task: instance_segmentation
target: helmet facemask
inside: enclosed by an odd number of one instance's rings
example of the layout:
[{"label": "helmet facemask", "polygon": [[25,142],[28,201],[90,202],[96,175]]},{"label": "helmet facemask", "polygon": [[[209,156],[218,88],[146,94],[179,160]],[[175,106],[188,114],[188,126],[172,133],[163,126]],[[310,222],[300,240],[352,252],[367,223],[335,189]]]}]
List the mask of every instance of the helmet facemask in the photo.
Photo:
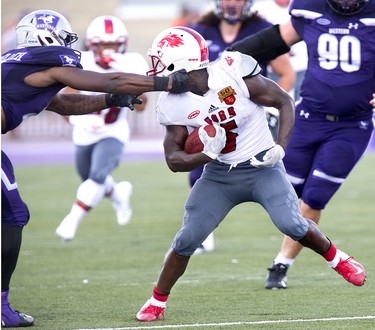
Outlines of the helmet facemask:
[{"label": "helmet facemask", "polygon": [[222,0],[217,0],[215,4],[215,13],[218,18],[226,20],[230,24],[235,24],[244,20],[250,16],[250,10],[253,4],[253,0],[247,0],[243,3],[237,3],[233,2],[227,3]]},{"label": "helmet facemask", "polygon": [[358,13],[363,10],[364,7],[368,4],[369,0],[327,0],[328,3],[332,10],[341,15],[354,15]]}]

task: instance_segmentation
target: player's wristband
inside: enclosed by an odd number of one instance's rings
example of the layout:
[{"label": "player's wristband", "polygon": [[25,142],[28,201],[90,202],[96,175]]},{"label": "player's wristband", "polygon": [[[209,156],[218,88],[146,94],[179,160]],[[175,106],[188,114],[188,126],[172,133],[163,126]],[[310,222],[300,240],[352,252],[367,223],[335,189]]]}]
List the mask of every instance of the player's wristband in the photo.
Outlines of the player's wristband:
[{"label": "player's wristband", "polygon": [[168,87],[169,77],[160,77],[154,76],[154,91],[168,91]]},{"label": "player's wristband", "polygon": [[118,106],[119,100],[119,95],[113,94],[109,94],[109,93],[105,95],[105,100],[107,108],[108,107]]}]

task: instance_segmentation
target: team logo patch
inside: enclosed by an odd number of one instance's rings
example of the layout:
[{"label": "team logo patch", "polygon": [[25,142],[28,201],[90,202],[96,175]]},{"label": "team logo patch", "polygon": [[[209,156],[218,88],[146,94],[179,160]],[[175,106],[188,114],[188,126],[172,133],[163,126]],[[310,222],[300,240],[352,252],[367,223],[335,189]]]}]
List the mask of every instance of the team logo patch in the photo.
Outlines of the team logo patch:
[{"label": "team logo patch", "polygon": [[188,119],[192,119],[196,117],[200,114],[200,110],[196,110],[192,112],[188,115]]},{"label": "team logo patch", "polygon": [[42,29],[55,30],[58,22],[59,21],[59,17],[49,14],[36,14],[37,25],[36,23],[37,30],[38,29]]},{"label": "team logo patch", "polygon": [[74,57],[70,55],[60,55],[60,58],[62,62],[62,66],[69,66],[76,67],[77,65],[77,59]]},{"label": "team logo patch", "polygon": [[369,127],[369,122],[367,121],[359,121],[358,124],[359,124],[359,128],[362,129],[367,130]]},{"label": "team logo patch", "polygon": [[220,102],[223,102],[228,105],[233,105],[236,100],[235,95],[237,94],[234,89],[230,86],[227,86],[218,92],[217,94],[219,98]]},{"label": "team logo patch", "polygon": [[324,25],[323,26],[331,24],[331,21],[329,19],[323,18],[319,18],[315,21],[320,25]]}]

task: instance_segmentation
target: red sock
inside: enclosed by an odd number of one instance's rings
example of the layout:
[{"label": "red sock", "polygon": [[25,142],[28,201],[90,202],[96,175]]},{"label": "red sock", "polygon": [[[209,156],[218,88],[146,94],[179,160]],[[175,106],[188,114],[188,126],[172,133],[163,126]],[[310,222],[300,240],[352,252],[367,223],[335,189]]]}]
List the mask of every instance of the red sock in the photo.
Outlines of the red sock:
[{"label": "red sock", "polygon": [[159,291],[156,287],[155,285],[153,292],[153,297],[157,300],[162,302],[166,302],[169,296],[169,293],[165,294]]},{"label": "red sock", "polygon": [[327,252],[321,255],[327,260],[325,261],[328,261],[329,262],[333,260],[336,255],[337,251],[336,247],[334,246],[332,242],[331,241],[330,246]]}]

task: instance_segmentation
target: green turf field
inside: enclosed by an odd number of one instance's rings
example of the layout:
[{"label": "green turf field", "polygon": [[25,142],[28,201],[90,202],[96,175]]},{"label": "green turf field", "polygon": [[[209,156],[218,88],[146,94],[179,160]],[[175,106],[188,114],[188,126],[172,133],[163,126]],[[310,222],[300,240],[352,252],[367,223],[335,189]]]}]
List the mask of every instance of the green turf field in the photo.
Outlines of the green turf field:
[{"label": "green turf field", "polygon": [[72,165],[31,167],[16,166],[15,170],[21,192],[31,211],[31,221],[24,231],[23,242],[17,269],[12,279],[10,300],[13,307],[34,316],[36,329],[56,330],[65,329],[212,329],[355,329],[364,330],[375,329],[375,283],[373,279],[375,272],[375,184],[374,180],[375,154],[368,154],[359,164],[324,212],[321,227],[337,246],[355,257],[368,269],[367,285],[360,288],[352,286],[329,268],[323,258],[306,249],[302,253],[289,273],[289,286],[287,290],[277,291],[263,289],[266,271],[278,251],[282,236],[272,224],[265,212],[257,204],[243,204],[233,210],[215,233],[216,251],[210,254],[193,256],[186,272],[173,289],[163,321],[141,324],[135,320],[135,314],[150,296],[165,253],[180,226],[184,201],[188,193],[187,173],[170,173],[163,161],[122,164],[114,174],[117,180],[125,179],[133,182],[134,190],[132,199],[133,215],[131,223],[123,228],[118,226],[109,200],[103,200],[83,221],[73,242],[63,243],[54,234],[56,228],[69,210],[74,199],[79,180]]}]

